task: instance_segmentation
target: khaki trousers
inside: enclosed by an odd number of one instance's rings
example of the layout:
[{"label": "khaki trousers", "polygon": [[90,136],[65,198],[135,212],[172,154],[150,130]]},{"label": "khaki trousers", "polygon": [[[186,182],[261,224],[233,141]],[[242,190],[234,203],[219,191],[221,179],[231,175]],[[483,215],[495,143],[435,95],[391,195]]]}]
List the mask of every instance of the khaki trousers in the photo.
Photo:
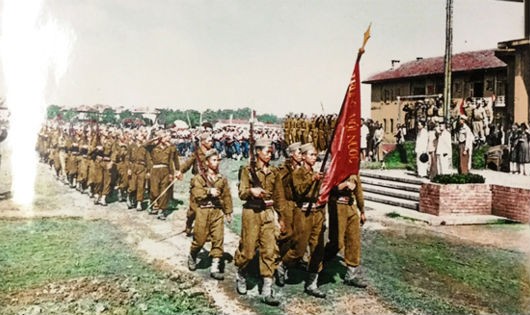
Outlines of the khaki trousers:
[{"label": "khaki trousers", "polygon": [[310,258],[308,268],[309,273],[319,273],[322,269],[322,264],[324,253],[324,227],[325,217],[323,209],[307,213],[307,211],[302,211],[300,208],[296,207],[294,211],[293,222],[293,234],[291,246],[282,259],[282,262],[288,267],[292,267],[300,260],[301,260],[306,252],[308,245],[310,252]]},{"label": "khaki trousers", "polygon": [[344,260],[347,266],[351,266],[355,267],[360,265],[361,251],[361,228],[359,211],[355,205],[342,204],[338,204],[331,199],[328,203],[329,223],[329,241],[326,245],[326,257],[334,257],[340,250],[344,250]]},{"label": "khaki trousers", "polygon": [[223,254],[224,230],[224,214],[221,208],[198,208],[196,212],[193,240],[191,246],[190,253],[194,258],[204,245],[209,235],[211,242],[211,249],[209,255],[213,258],[221,258]]},{"label": "khaki trousers", "polygon": [[261,211],[257,211],[250,209],[243,208],[242,217],[242,225],[241,236],[239,246],[234,255],[234,265],[240,269],[245,269],[252,259],[253,259],[257,248],[259,251],[259,263],[260,275],[263,277],[273,277],[276,267],[276,261],[279,254],[276,239],[276,230],[274,209],[270,208]]}]

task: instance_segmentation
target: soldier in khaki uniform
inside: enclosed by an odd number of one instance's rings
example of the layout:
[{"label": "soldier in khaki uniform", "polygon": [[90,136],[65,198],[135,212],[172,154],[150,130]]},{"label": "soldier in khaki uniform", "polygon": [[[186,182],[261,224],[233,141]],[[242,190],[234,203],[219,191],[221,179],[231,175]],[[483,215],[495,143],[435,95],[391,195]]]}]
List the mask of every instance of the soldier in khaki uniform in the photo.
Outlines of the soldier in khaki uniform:
[{"label": "soldier in khaki uniform", "polygon": [[[301,144],[300,142],[294,142],[287,149],[289,157],[284,164],[279,167],[276,181],[281,184],[275,185],[274,198],[275,208],[279,215],[280,235],[278,240],[278,244],[280,251],[280,256],[283,256],[289,248],[293,232],[293,212],[296,205],[294,199],[294,195],[292,177],[292,173],[300,166],[302,159],[300,148]],[[283,285],[283,283],[279,283],[279,285]]]},{"label": "soldier in khaki uniform", "polygon": [[78,167],[79,145],[78,141],[79,139],[77,135],[73,135],[71,140],[68,146],[68,150],[67,154],[66,163],[67,181],[70,187],[73,188],[76,186]]},{"label": "soldier in khaki uniform", "polygon": [[102,159],[102,147],[100,143],[100,136],[98,132],[91,132],[89,138],[88,154],[89,160],[88,176],[87,185],[89,188],[89,195],[91,198],[95,197],[96,188],[99,183],[100,179],[99,164],[99,160]]},{"label": "soldier in khaki uniform", "polygon": [[100,195],[103,189],[103,180],[104,174],[103,167],[104,169],[103,160],[104,155],[103,150],[102,139],[104,138],[104,134],[96,134],[95,137],[97,143],[93,151],[94,158],[93,165],[91,165],[91,170],[89,170],[89,174],[92,185],[92,196],[94,199],[94,204],[98,204],[100,199]]},{"label": "soldier in khaki uniform", "polygon": [[259,251],[259,266],[260,274],[263,279],[262,296],[262,301],[267,304],[275,306],[279,305],[279,301],[273,296],[272,286],[278,252],[278,247],[276,242],[277,224],[272,196],[275,186],[277,169],[269,164],[272,152],[271,141],[267,139],[260,139],[256,141],[255,148],[257,157],[255,171],[248,166],[241,169],[239,188],[239,198],[244,201],[242,213],[242,226],[239,246],[234,256],[234,263],[237,268],[236,281],[237,290],[239,294],[246,294],[246,267],[253,259],[257,248]]},{"label": "soldier in khaki uniform", "polygon": [[202,248],[209,237],[211,244],[210,257],[212,257],[212,263],[210,271],[211,277],[217,280],[223,280],[224,276],[220,269],[220,264],[224,251],[223,247],[224,237],[224,217],[230,223],[232,219],[232,200],[228,183],[227,178],[218,173],[220,158],[218,153],[214,148],[205,152],[205,165],[207,169],[205,173],[197,174],[191,179],[190,198],[197,206],[195,214],[195,229],[188,259],[188,266],[191,271],[196,270],[196,263],[197,255]]},{"label": "soldier in khaki uniform", "polygon": [[57,143],[57,151],[56,156],[54,160],[54,165],[60,181],[66,182],[66,144],[67,146],[65,134],[61,129],[58,136]]},{"label": "soldier in khaki uniform", "polygon": [[129,140],[125,134],[119,140],[117,144],[118,150],[116,160],[117,179],[116,184],[118,192],[118,200],[121,202],[128,201],[128,195],[129,177],[128,170],[130,169],[129,160]]},{"label": "soldier in khaki uniform", "polygon": [[361,180],[358,175],[352,175],[331,190],[328,202],[329,221],[329,241],[326,245],[325,250],[325,260],[331,260],[340,250],[344,250],[344,261],[347,267],[347,272],[344,281],[345,284],[362,288],[366,287],[366,283],[358,276],[361,259],[361,227],[366,221],[364,210],[364,201]]},{"label": "soldier in khaki uniform", "polygon": [[80,149],[79,158],[78,168],[77,185],[77,190],[83,193],[85,193],[88,187],[87,183],[89,170],[89,164],[90,160],[88,156],[88,137],[86,134],[79,140],[79,151]]},{"label": "soldier in khaki uniform", "polygon": [[149,146],[148,151],[150,151],[148,165],[148,169],[150,169],[150,194],[152,207],[149,212],[150,214],[157,215],[159,219],[165,219],[165,211],[167,208],[169,202],[170,196],[167,190],[162,194],[163,191],[172,183],[177,170],[174,166],[179,164],[175,162],[174,150],[171,147],[170,138],[169,134],[160,131],[159,136],[156,144]]},{"label": "soldier in khaki uniform", "polygon": [[130,208],[136,208],[137,211],[142,211],[142,204],[144,196],[146,180],[149,176],[147,166],[149,158],[149,153],[144,145],[145,137],[141,132],[135,136],[135,142],[130,146],[129,155],[129,164],[128,175],[130,175],[129,185],[128,189],[130,202]]},{"label": "soldier in khaki uniform", "polygon": [[[205,153],[211,149],[213,145],[213,139],[210,133],[205,132],[200,135],[200,142],[199,146],[194,153],[189,159],[184,162],[180,169],[181,174],[185,174],[188,170],[192,169],[192,174],[195,175],[199,173],[199,169],[204,168],[205,160]],[[190,195],[190,206],[187,213],[186,218],[187,216],[185,232],[187,236],[192,236],[193,224],[195,218],[196,206],[192,201]]]},{"label": "soldier in khaki uniform", "polygon": [[316,204],[318,191],[320,187],[323,174],[312,171],[317,158],[317,151],[311,143],[306,143],[300,147],[302,154],[303,165],[293,172],[293,185],[295,194],[296,206],[293,215],[293,236],[292,245],[282,259],[278,266],[277,271],[278,283],[284,282],[287,268],[295,266],[303,257],[309,245],[310,258],[308,266],[308,275],[305,286],[305,292],[310,295],[321,298],[325,298],[326,294],[318,289],[317,283],[318,279],[318,274],[322,269],[322,263],[324,251],[324,239],[325,205]]},{"label": "soldier in khaki uniform", "polygon": [[290,139],[291,143],[295,142],[299,142],[298,138],[297,137],[297,127],[298,129],[297,122],[297,117],[298,116],[294,115],[290,118]]},{"label": "soldier in khaki uniform", "polygon": [[112,173],[116,163],[118,154],[115,141],[112,137],[109,131],[106,131],[103,135],[102,145],[100,151],[99,169],[100,175],[98,188],[96,191],[96,197],[94,203],[106,206],[107,202],[106,197],[111,193],[112,183]]}]

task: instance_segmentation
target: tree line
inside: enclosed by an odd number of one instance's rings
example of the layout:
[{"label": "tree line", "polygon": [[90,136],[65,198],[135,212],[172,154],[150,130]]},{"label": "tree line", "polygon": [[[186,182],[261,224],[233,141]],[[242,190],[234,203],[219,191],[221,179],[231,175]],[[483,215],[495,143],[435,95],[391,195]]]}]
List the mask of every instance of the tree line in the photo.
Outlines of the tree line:
[{"label": "tree line", "polygon": [[[118,113],[112,108],[105,108],[102,113],[96,112],[87,112],[84,118],[106,124],[118,125],[128,121],[134,121],[141,120],[145,124],[149,125],[153,123],[139,113],[134,113],[129,110],[125,110]],[[192,109],[188,110],[170,109],[158,109],[159,114],[157,115],[156,122],[161,125],[170,126],[175,120],[181,120],[185,122],[193,128],[199,126],[201,121],[201,112]],[[251,108],[245,107],[238,109],[220,109],[216,110],[208,109],[202,113],[202,122],[207,121],[213,124],[221,120],[227,120],[231,118],[235,120],[248,120],[251,115]],[[65,109],[53,104],[47,107],[47,119],[59,119],[66,122],[72,122],[79,119],[79,113],[75,108]],[[257,115],[257,121],[265,123],[277,124],[281,122],[281,118],[268,113]]]}]

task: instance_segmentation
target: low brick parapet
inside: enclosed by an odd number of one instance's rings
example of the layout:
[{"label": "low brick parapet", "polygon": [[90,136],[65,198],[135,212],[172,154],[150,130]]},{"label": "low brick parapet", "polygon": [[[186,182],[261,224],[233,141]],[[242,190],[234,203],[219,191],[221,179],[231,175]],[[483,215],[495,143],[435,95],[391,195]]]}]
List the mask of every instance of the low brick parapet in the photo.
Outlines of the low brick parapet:
[{"label": "low brick parapet", "polygon": [[492,193],[488,184],[445,184],[427,183],[422,185],[420,192],[420,211],[434,215],[462,213],[477,214],[491,214]]},{"label": "low brick parapet", "polygon": [[491,185],[492,197],[491,214],[508,218],[515,221],[526,223],[530,223],[530,189],[501,186],[502,185]]},{"label": "low brick parapet", "polygon": [[452,214],[459,213],[493,215],[524,223],[530,223],[530,189],[508,187],[499,185],[479,184],[451,184],[423,183],[420,189],[420,202],[419,206],[420,212],[436,215]]}]

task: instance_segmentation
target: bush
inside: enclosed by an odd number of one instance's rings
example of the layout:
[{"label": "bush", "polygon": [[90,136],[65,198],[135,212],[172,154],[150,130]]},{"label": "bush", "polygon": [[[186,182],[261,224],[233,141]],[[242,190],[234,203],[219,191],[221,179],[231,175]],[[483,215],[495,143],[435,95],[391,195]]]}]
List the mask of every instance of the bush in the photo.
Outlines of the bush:
[{"label": "bush", "polygon": [[443,175],[439,175],[435,176],[432,180],[432,182],[436,183],[445,184],[468,184],[481,183],[485,183],[485,179],[482,175],[469,173],[467,174],[457,174]]},{"label": "bush", "polygon": [[395,150],[392,151],[387,154],[384,159],[385,163],[387,169],[415,169],[416,165],[414,149],[415,147],[415,142],[411,141],[406,141],[401,147],[397,145]]},{"label": "bush", "polygon": [[[485,156],[490,146],[486,145],[482,145],[482,146],[473,148],[472,157],[472,168],[475,169],[483,169],[486,167],[485,162],[486,164]],[[457,170],[460,164],[459,161],[459,148],[458,144],[453,144],[452,146],[453,154],[452,158],[453,164]]]}]

